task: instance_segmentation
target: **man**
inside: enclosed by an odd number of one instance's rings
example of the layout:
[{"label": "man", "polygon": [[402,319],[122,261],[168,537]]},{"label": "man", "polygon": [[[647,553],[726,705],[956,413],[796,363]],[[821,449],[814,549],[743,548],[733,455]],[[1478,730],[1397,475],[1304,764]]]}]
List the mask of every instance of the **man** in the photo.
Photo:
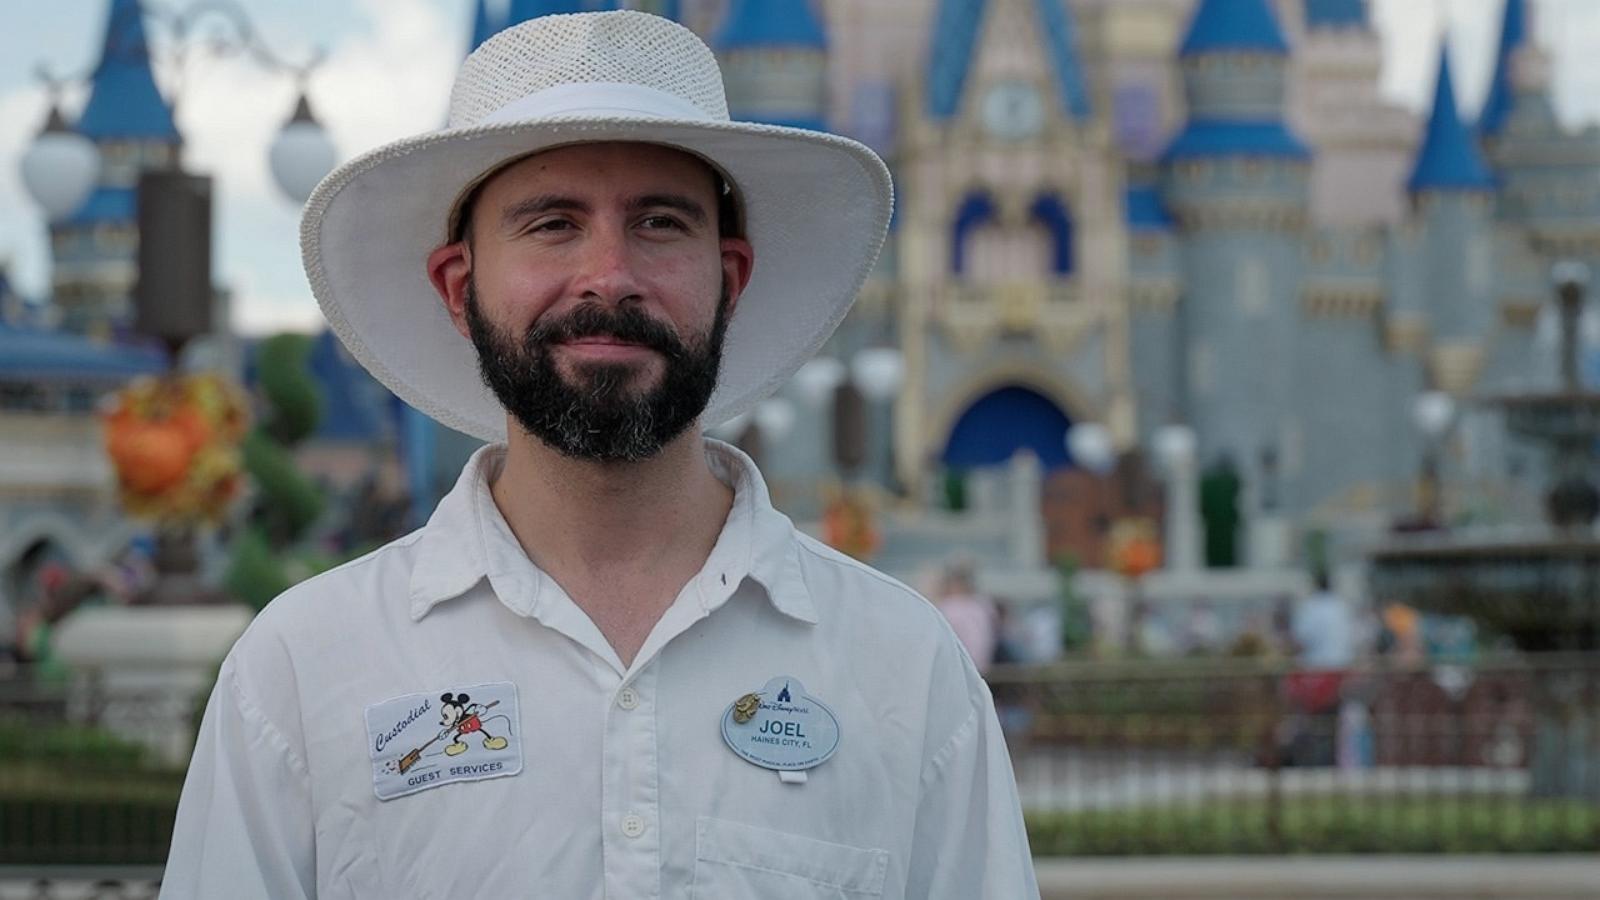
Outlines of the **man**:
[{"label": "man", "polygon": [[1288,676],[1286,689],[1303,726],[1291,741],[1290,758],[1300,765],[1330,765],[1335,761],[1341,698],[1348,673],[1356,658],[1356,621],[1351,605],[1332,589],[1330,576],[1321,568],[1314,574],[1314,591],[1294,609],[1291,630],[1298,668]]},{"label": "man", "polygon": [[498,34],[466,61],[453,93],[450,128],[375,151],[332,174],[309,201],[302,233],[309,278],[327,316],[351,352],[400,396],[448,424],[487,439],[425,528],[274,599],[229,654],[209,703],[184,793],[164,884],[164,897],[462,897],[636,898],[879,897],[1037,897],[1012,775],[988,691],[935,610],[905,587],[801,535],[774,508],[749,458],[700,434],[780,386],[842,318],[884,238],[890,203],[887,171],[869,150],[837,136],[729,121],[713,56],[691,32],[658,17],[624,12],[542,18]]}]

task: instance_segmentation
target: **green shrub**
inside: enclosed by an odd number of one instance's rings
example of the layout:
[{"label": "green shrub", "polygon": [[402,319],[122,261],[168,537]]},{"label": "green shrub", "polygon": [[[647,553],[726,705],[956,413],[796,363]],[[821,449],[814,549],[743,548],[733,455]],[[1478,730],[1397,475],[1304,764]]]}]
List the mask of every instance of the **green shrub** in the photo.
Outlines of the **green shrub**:
[{"label": "green shrub", "polygon": [[1032,850],[1038,856],[1345,854],[1579,853],[1600,851],[1600,807],[1575,800],[1532,800],[1486,797],[1381,797],[1308,795],[1283,798],[1274,825],[1271,806],[1264,800],[1209,800],[1201,804],[1126,809],[1027,813],[1026,818]]}]

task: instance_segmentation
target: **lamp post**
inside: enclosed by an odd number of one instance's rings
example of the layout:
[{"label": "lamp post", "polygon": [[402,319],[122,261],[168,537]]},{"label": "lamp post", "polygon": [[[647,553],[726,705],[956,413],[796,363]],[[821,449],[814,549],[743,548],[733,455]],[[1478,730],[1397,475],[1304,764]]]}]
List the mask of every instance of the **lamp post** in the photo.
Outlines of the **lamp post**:
[{"label": "lamp post", "polygon": [[[1546,498],[1548,518],[1559,528],[1566,531],[1576,531],[1588,528],[1600,514],[1600,494],[1590,476],[1590,462],[1593,452],[1593,435],[1585,428],[1571,428],[1556,439],[1555,446],[1555,484]],[[1585,394],[1581,371],[1582,318],[1590,272],[1586,265],[1575,260],[1555,263],[1551,271],[1560,317],[1560,389],[1571,403]]]},{"label": "lamp post", "polygon": [[1418,489],[1418,522],[1422,528],[1433,528],[1442,525],[1442,513],[1440,473],[1443,441],[1454,420],[1457,405],[1448,392],[1432,390],[1418,395],[1413,402],[1412,414],[1413,422],[1423,436],[1423,450]]},{"label": "lamp post", "polygon": [[[124,35],[131,26],[125,17],[142,15],[165,25],[173,36],[173,55],[181,70],[185,53],[199,39],[193,36],[201,22],[214,19],[228,26],[230,31],[207,36],[205,46],[218,53],[236,52],[250,57],[267,70],[290,74],[298,87],[292,114],[269,147],[269,166],[279,190],[294,203],[304,203],[317,183],[337,164],[337,149],[312,113],[305,89],[310,76],[324,57],[318,50],[304,63],[295,64],[274,53],[259,36],[242,8],[226,0],[202,0],[180,11],[168,11],[146,4],[120,4],[114,7],[108,33]],[[65,84],[87,82],[95,71],[92,67],[69,77],[58,77],[42,64],[36,71],[50,93],[50,109],[44,127],[25,152],[21,164],[24,187],[52,223],[61,222],[78,210],[94,189],[102,164],[98,147],[89,139],[73,130],[61,113],[59,99]],[[145,41],[107,41],[106,53],[119,62],[150,62],[150,48]]]},{"label": "lamp post", "polygon": [[[831,356],[819,356],[807,361],[793,376],[792,383],[803,405],[817,415],[831,415],[832,439],[831,460],[841,482],[839,490],[825,489],[822,513],[825,539],[834,547],[862,559],[875,552],[879,540],[872,521],[870,494],[854,483],[864,465],[871,465],[871,420],[880,407],[895,398],[904,380],[904,355],[895,347],[876,345],[859,350],[847,363]],[[766,416],[792,426],[793,410],[791,406],[778,415],[769,409]]]},{"label": "lamp post", "polygon": [[1115,469],[1116,461],[1115,445],[1108,427],[1096,422],[1081,422],[1070,425],[1064,440],[1071,461],[1090,476],[1093,519],[1091,525],[1091,543],[1084,548],[1087,563],[1092,564],[1094,559],[1105,555],[1112,520],[1113,504],[1108,497],[1107,478]]},{"label": "lamp post", "polygon": [[1155,454],[1164,471],[1166,482],[1165,556],[1168,570],[1178,572],[1192,572],[1200,569],[1200,519],[1196,465],[1196,437],[1192,429],[1184,425],[1174,424],[1161,427],[1155,434],[1153,440]]},{"label": "lamp post", "polygon": [[1116,461],[1114,443],[1109,429],[1100,423],[1088,422],[1075,424],[1066,433],[1066,446],[1074,461],[1098,477],[1103,477],[1114,469]]},{"label": "lamp post", "polygon": [[793,376],[792,382],[803,403],[810,409],[819,413],[825,410],[832,398],[834,443],[833,462],[848,481],[868,458],[871,406],[884,404],[896,396],[904,380],[904,357],[899,349],[886,346],[872,346],[859,351],[846,363],[834,357],[820,356],[807,361]]}]

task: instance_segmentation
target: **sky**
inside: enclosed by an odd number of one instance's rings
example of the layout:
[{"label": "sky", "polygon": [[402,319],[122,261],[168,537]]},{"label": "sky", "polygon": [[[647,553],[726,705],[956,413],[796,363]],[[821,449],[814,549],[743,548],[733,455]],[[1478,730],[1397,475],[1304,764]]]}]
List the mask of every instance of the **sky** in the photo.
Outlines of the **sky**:
[{"label": "sky", "polygon": [[[180,82],[177,123],[186,138],[185,164],[217,179],[215,279],[233,294],[233,326],[244,333],[316,329],[322,321],[305,282],[298,249],[298,207],[279,195],[266,168],[267,147],[293,108],[293,83],[248,60],[201,51],[191,53],[181,71],[170,65],[157,69],[164,88]],[[313,107],[346,159],[393,139],[437,128],[443,122],[452,74],[466,50],[473,0],[234,0],[249,13],[259,38],[287,61],[302,62],[319,48],[327,54],[309,84]],[[22,187],[17,162],[46,117],[46,92],[34,72],[42,64],[58,77],[83,78],[94,63],[102,39],[108,0],[0,0],[0,261],[7,261],[12,280],[27,297],[46,293],[49,265],[44,222]],[[1430,100],[1439,36],[1448,33],[1460,106],[1474,116],[1487,88],[1503,0],[1373,0],[1373,21],[1386,40],[1382,91],[1395,102],[1420,111]],[[1600,0],[1535,0],[1537,37],[1552,54],[1555,101],[1563,120],[1573,127],[1600,121]],[[226,18],[210,14],[193,19],[200,34],[230,32]],[[179,11],[196,6],[196,0],[147,0],[148,7]],[[79,89],[65,97],[73,115],[85,98]],[[158,40],[168,32],[158,22],[151,27]]]}]

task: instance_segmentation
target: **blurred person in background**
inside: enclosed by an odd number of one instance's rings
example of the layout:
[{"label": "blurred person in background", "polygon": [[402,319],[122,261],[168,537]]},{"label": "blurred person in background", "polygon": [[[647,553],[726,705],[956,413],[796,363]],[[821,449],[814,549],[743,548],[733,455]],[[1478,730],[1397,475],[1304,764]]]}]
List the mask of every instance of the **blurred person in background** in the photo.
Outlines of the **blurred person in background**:
[{"label": "blurred person in background", "polygon": [[1290,626],[1297,667],[1286,682],[1288,696],[1300,726],[1292,738],[1291,758],[1299,765],[1331,765],[1335,760],[1335,748],[1342,687],[1356,656],[1357,622],[1352,606],[1331,588],[1331,580],[1326,570],[1319,570],[1314,577],[1314,590],[1294,607]]},{"label": "blurred person in background", "polygon": [[947,620],[980,673],[985,675],[994,662],[1000,638],[1000,618],[995,601],[977,590],[973,561],[964,558],[954,561],[947,569],[935,605]]}]

